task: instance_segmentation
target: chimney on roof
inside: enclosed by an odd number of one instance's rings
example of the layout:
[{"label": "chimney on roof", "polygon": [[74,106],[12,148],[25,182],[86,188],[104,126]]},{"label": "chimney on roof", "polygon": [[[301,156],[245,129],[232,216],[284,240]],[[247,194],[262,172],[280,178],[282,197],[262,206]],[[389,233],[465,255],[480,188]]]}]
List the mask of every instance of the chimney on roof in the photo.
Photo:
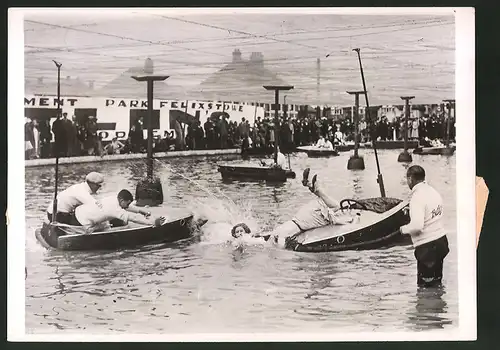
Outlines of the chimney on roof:
[{"label": "chimney on roof", "polygon": [[154,66],[153,61],[149,58],[148,57],[145,61],[144,68],[144,72],[147,74],[153,74],[154,72]]},{"label": "chimney on roof", "polygon": [[242,61],[242,57],[241,53],[239,49],[235,49],[232,54],[232,61],[233,63],[237,62],[241,62]]},{"label": "chimney on roof", "polygon": [[40,84],[43,84],[43,77],[38,77],[37,81],[39,85]]},{"label": "chimney on roof", "polygon": [[88,85],[90,89],[94,89],[94,81],[92,80],[90,81],[89,81]]},{"label": "chimney on roof", "polygon": [[264,63],[263,54],[260,52],[252,52],[250,58],[250,62],[253,64],[257,66],[263,67]]},{"label": "chimney on roof", "polygon": [[67,76],[66,79],[69,80],[70,80],[70,76]]}]

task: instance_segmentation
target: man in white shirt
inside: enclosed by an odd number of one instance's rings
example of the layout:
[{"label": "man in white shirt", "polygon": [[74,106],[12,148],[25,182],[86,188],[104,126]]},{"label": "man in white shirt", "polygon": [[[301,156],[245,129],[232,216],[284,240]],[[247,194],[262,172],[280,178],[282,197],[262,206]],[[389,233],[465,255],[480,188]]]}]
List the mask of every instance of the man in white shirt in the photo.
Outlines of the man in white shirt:
[{"label": "man in white shirt", "polygon": [[318,148],[323,148],[325,144],[325,140],[323,136],[320,136],[319,140],[317,141],[316,146]]},{"label": "man in white shirt", "polygon": [[338,127],[337,131],[335,133],[335,142],[342,145],[343,143],[344,145],[344,137],[343,133],[338,129],[341,127]]},{"label": "man in white shirt", "polygon": [[85,227],[87,233],[90,233],[104,230],[109,227],[109,221],[114,220],[119,220],[126,225],[129,221],[145,225],[157,226],[161,226],[165,220],[164,216],[154,219],[146,217],[142,217],[134,213],[127,210],[133,201],[133,196],[128,190],[124,189],[119,192],[117,196],[111,196],[104,198],[100,201],[102,205],[101,208],[94,203],[83,204],[75,209],[75,217],[78,222],[78,224]]},{"label": "man in white shirt", "polygon": [[448,255],[449,251],[448,242],[445,230],[442,223],[443,213],[443,203],[441,195],[432,187],[425,182],[425,171],[421,166],[413,165],[407,171],[407,181],[408,185],[411,190],[410,209],[410,223],[400,228],[401,233],[410,235],[415,249],[414,255],[417,260],[417,285],[420,287],[435,287],[440,285],[442,280],[444,258]]},{"label": "man in white shirt", "polygon": [[[99,206],[101,204],[93,197],[104,182],[104,178],[102,174],[95,172],[91,172],[86,177],[84,182],[73,185],[61,192],[57,196],[57,213],[55,218],[57,222],[72,225],[76,223],[74,215],[74,211],[79,205],[86,204],[94,204]],[[52,222],[53,212],[53,199],[47,208],[47,215],[49,222]]]},{"label": "man in white shirt", "polygon": [[286,158],[283,153],[281,153],[279,146],[277,149],[277,160],[276,164],[277,165],[273,164],[268,165],[265,161],[261,160],[261,165],[264,166],[276,166],[281,168],[284,169],[286,168]]},{"label": "man in white shirt", "polygon": [[332,142],[328,139],[327,138],[324,145],[325,146],[321,147],[327,150],[333,150],[334,148]]}]

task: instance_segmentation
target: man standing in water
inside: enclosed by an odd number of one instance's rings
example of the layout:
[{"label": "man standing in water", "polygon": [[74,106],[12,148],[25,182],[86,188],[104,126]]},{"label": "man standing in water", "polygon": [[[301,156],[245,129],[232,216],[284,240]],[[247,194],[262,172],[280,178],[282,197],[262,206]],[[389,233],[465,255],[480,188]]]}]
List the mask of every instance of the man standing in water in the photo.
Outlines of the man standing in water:
[{"label": "man standing in water", "polygon": [[414,255],[417,261],[417,285],[420,287],[436,287],[441,285],[443,270],[443,262],[449,251],[447,236],[442,224],[443,210],[443,203],[441,195],[432,187],[425,182],[425,171],[421,166],[413,165],[407,171],[407,181],[408,185],[411,190],[411,197],[409,206],[410,210],[410,223],[400,228],[401,233],[410,235],[415,249]]}]

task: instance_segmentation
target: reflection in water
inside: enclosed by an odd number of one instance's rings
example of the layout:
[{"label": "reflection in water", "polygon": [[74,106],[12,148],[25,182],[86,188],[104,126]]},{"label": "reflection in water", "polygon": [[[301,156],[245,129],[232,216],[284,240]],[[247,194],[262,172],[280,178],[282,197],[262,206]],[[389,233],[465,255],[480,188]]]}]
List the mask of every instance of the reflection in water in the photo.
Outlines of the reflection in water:
[{"label": "reflection in water", "polygon": [[[455,218],[455,190],[454,157],[448,159],[449,168],[444,157],[415,157],[414,161],[428,170],[429,182],[437,187],[446,201],[445,225],[450,233],[450,255],[446,260],[445,279],[446,293],[434,294],[422,291],[415,295],[416,269],[412,247],[398,247],[377,251],[322,253],[299,253],[282,250],[272,246],[246,246],[238,251],[225,244],[229,234],[228,225],[216,226],[211,234],[202,231],[199,236],[185,241],[113,252],[50,252],[41,247],[34,238],[34,231],[41,223],[46,208],[52,198],[54,169],[50,166],[26,170],[26,261],[26,332],[123,332],[146,333],[189,332],[247,332],[255,330],[278,332],[311,331],[385,331],[455,327],[458,317]],[[177,208],[200,209],[217,220],[227,223],[247,222],[253,231],[271,229],[294,215],[295,211],[314,196],[301,183],[301,176],[278,185],[261,182],[223,182],[216,166],[227,162],[227,157],[174,158],[155,162],[155,173],[161,178],[164,192],[164,206],[152,209],[167,212]],[[337,198],[365,198],[379,195],[376,166],[370,150],[365,150],[365,171],[347,172],[345,165],[351,153],[346,152],[337,157],[312,159],[301,153],[291,156],[292,167],[299,173],[307,166],[318,175],[324,187]],[[99,171],[105,175],[105,182],[97,196],[105,196],[124,188],[134,191],[137,180],[143,177],[146,169],[144,160],[137,161],[70,165],[61,166],[61,189],[82,181],[89,171]],[[395,162],[399,151],[380,150],[379,157],[388,197],[406,198],[409,192],[405,176],[407,165]],[[244,164],[240,158],[234,156],[234,163]]]},{"label": "reflection in water", "polygon": [[414,302],[414,310],[410,310],[408,313],[408,322],[417,330],[441,329],[453,322],[447,316],[447,304],[443,297],[446,293],[444,285],[443,287],[433,288],[418,288]]},{"label": "reflection in water", "polygon": [[353,187],[354,193],[353,198],[360,198],[358,197],[362,195],[362,187],[361,182],[359,176],[355,175],[354,176],[352,180],[353,180]]}]

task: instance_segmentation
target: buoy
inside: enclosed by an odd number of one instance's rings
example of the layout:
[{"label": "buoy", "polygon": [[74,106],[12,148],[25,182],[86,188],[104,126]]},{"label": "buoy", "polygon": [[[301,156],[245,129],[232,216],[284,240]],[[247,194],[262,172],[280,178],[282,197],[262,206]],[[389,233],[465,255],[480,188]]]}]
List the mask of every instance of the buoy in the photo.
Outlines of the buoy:
[{"label": "buoy", "polygon": [[349,170],[364,170],[365,168],[364,160],[362,156],[358,156],[354,155],[350,157],[348,161],[347,168]]},{"label": "buoy", "polygon": [[162,186],[161,182],[159,178],[146,178],[139,181],[136,188],[136,205],[141,207],[146,206],[157,206],[163,204],[163,193]]},{"label": "buoy", "polygon": [[402,150],[404,151],[400,153],[398,157],[398,162],[412,162],[412,155],[406,150]]}]

